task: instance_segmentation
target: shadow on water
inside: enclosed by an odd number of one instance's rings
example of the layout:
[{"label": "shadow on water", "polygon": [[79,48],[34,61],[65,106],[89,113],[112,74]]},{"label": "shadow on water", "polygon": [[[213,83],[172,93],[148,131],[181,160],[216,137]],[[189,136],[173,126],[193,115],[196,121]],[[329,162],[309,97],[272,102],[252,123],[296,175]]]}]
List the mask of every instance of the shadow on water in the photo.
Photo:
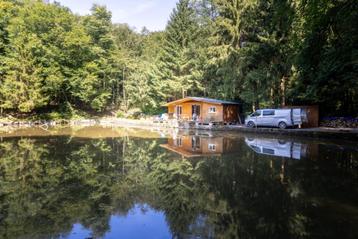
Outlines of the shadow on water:
[{"label": "shadow on water", "polygon": [[67,129],[35,134],[14,132],[8,137],[2,137],[0,144],[0,238],[358,238],[358,232],[358,148],[355,144],[322,142],[283,138],[278,139],[252,135],[231,135],[196,132],[192,133],[172,132],[168,133],[139,130],[91,128]]}]

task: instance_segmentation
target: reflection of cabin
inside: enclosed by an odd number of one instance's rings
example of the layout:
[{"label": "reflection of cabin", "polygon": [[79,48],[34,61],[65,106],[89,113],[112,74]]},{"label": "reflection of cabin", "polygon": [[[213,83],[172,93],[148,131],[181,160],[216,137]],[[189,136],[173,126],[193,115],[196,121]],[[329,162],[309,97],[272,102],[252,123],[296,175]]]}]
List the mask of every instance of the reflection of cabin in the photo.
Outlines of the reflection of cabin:
[{"label": "reflection of cabin", "polygon": [[193,120],[197,121],[201,123],[220,122],[229,123],[234,123],[239,122],[239,104],[235,102],[225,101],[213,99],[206,98],[192,97],[188,97],[168,103],[164,106],[168,107],[168,111],[169,117],[181,120]]},{"label": "reflection of cabin", "polygon": [[192,135],[187,135],[183,136],[178,136],[174,138],[168,138],[168,144],[162,145],[160,146],[162,147],[176,153],[188,158],[194,157],[209,156],[219,156],[225,153],[235,152],[235,146],[234,142],[227,138],[221,137],[203,137]]}]

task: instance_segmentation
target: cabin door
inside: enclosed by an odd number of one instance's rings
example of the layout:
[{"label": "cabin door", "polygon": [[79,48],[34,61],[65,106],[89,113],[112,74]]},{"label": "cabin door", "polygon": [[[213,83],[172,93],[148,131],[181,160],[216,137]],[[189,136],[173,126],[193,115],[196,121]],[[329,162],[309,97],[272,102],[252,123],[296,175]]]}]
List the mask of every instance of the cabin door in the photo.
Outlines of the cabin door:
[{"label": "cabin door", "polygon": [[175,112],[177,119],[181,119],[182,113],[182,106],[176,106],[175,108]]},{"label": "cabin door", "polygon": [[200,111],[200,105],[192,105],[192,119],[194,120],[198,120],[200,117],[201,111],[200,113],[201,109]]}]

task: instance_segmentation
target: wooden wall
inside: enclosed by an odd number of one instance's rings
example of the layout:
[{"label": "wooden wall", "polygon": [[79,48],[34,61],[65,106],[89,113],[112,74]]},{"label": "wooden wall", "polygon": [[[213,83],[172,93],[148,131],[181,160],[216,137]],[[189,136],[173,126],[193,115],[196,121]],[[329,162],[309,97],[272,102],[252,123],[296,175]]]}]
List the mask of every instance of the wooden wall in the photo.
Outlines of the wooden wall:
[{"label": "wooden wall", "polygon": [[[173,147],[180,148],[181,148],[186,151],[194,152],[192,148],[192,138],[188,136],[183,136],[175,139],[169,138],[168,140],[168,144]],[[179,143],[180,139],[181,141],[181,146]],[[199,150],[200,152],[202,151],[200,150]],[[197,149],[196,151],[198,151]]]},{"label": "wooden wall", "polygon": [[175,105],[172,105],[168,106],[168,114],[174,114],[175,112]]},{"label": "wooden wall", "polygon": [[239,105],[224,105],[224,110],[223,121],[226,122],[230,122],[234,123],[235,122],[239,122]]},{"label": "wooden wall", "polygon": [[[207,103],[203,103],[201,112],[202,110],[201,116],[203,123],[218,122],[222,122],[223,120],[223,106],[221,105],[211,104]],[[216,112],[214,113],[209,113],[210,106],[211,107],[216,107]]]},{"label": "wooden wall", "polygon": [[[204,123],[217,122],[239,122],[239,105],[224,105],[201,102],[190,101],[186,102],[180,104],[168,106],[168,114],[173,115],[175,114],[175,106],[182,106],[182,119],[187,120],[192,120],[192,105],[200,105],[200,122]],[[210,113],[209,111],[210,107],[216,107],[216,113]]]},{"label": "wooden wall", "polygon": [[[203,155],[204,154],[208,155],[213,154],[218,154],[218,153],[222,154],[224,152],[223,147],[223,137],[216,137],[214,138],[201,138],[201,143]],[[210,144],[215,145],[215,150],[208,149]]]},{"label": "wooden wall", "polygon": [[[223,120],[223,106],[221,105],[205,103],[206,102],[201,102],[189,101],[191,102],[187,102],[176,105],[172,105],[168,106],[168,113],[171,114],[175,114],[175,107],[178,106],[182,106],[182,119],[186,120],[190,120],[192,117],[192,106],[195,105],[200,105],[200,118],[201,122],[206,123],[212,122],[213,121],[218,122],[222,122]],[[216,112],[214,113],[209,113],[210,106],[211,107],[216,107]]]},{"label": "wooden wall", "polygon": [[[173,138],[168,139],[168,145],[173,148],[180,149],[178,152],[182,151],[191,154],[204,155],[219,154],[223,153],[224,149],[223,148],[223,137],[216,137],[212,138],[208,137],[202,137],[196,136],[186,135],[184,136],[180,136],[175,139],[171,139]],[[193,137],[196,137],[196,140],[200,140],[198,144],[200,146],[194,149],[193,146],[192,141],[193,143]],[[211,150],[208,145],[215,145],[215,150]],[[181,145],[179,145],[179,141],[181,138]]]},{"label": "wooden wall", "polygon": [[307,122],[305,122],[302,124],[302,128],[308,128],[319,127],[319,106],[315,105],[311,106],[289,106],[283,107],[289,109],[296,108],[300,108],[306,111],[307,117]]},{"label": "wooden wall", "polygon": [[175,107],[178,106],[182,106],[182,113],[181,118],[185,120],[190,120],[192,117],[192,105],[200,105],[202,110],[202,103],[200,102],[188,101],[190,102],[181,103],[176,105],[172,105],[168,106],[168,114],[172,114],[175,115]]}]

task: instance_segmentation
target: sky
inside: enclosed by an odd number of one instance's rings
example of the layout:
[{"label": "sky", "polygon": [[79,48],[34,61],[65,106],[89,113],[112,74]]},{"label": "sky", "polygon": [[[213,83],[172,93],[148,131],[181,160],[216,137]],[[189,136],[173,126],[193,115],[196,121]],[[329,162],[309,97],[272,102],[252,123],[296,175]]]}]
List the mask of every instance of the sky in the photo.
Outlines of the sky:
[{"label": "sky", "polygon": [[60,2],[61,5],[69,7],[73,12],[81,15],[85,15],[90,13],[90,8],[94,3],[107,6],[107,9],[112,12],[112,19],[113,23],[128,23],[131,27],[135,27],[139,31],[145,26],[148,30],[155,31],[164,30],[167,23],[170,15],[173,9],[176,5],[177,0],[56,0],[56,2]]}]

